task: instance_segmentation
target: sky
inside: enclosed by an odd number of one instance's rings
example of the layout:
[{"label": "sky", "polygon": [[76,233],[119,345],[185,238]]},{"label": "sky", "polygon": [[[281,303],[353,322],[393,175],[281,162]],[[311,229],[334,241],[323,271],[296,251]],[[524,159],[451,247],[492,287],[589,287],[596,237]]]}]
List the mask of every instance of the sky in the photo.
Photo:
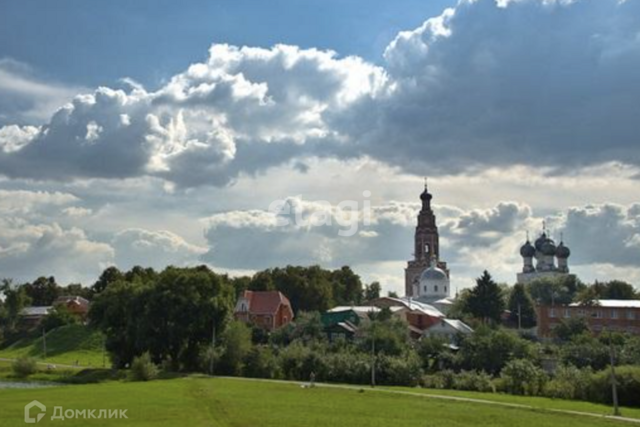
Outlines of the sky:
[{"label": "sky", "polygon": [[640,4],[637,0],[313,1],[135,1],[90,2],[73,0],[51,3],[6,0],[0,3],[0,276],[25,281],[52,274],[62,283],[80,282],[89,286],[105,267],[210,265],[216,271],[238,275],[276,266],[319,264],[330,269],[349,264],[367,283],[378,279],[385,290],[402,293],[405,262],[412,256],[413,234],[424,176],[428,176],[441,237],[441,258],[449,263],[454,288],[470,287],[485,268],[500,281],[512,284],[523,265],[518,252],[527,235],[537,237],[545,220],[551,235],[571,248],[570,267],[583,281],[621,279],[640,286],[640,119],[636,101],[640,98]]}]

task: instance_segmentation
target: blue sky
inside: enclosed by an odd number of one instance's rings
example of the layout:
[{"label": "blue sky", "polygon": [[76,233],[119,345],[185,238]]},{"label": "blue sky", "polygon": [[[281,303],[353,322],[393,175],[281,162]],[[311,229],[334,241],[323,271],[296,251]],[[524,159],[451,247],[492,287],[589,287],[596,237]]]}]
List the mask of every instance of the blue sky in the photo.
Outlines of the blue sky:
[{"label": "blue sky", "polygon": [[341,55],[358,55],[374,62],[380,62],[384,48],[400,30],[417,26],[428,16],[437,15],[447,6],[453,4],[452,0],[414,0],[392,1],[352,0],[298,1],[197,0],[185,2],[154,0],[89,2],[81,0],[67,0],[60,2],[44,2],[17,0],[5,0],[0,6],[0,51],[4,55],[29,64],[52,79],[83,86],[109,85],[125,75],[152,87],[183,69],[187,64],[204,59],[208,47],[213,43],[268,47],[278,43],[335,50]]},{"label": "blue sky", "polygon": [[[451,269],[454,287],[468,287],[486,268],[502,282],[512,283],[523,264],[518,252],[526,232],[539,233],[544,219],[558,240],[561,234],[573,251],[568,265],[585,281],[619,278],[640,285],[640,124],[637,105],[640,94],[640,1],[584,0],[336,1],[62,1],[46,2],[5,0],[0,3],[0,272],[19,281],[52,274],[62,283],[77,281],[90,285],[107,265],[120,267],[206,264],[232,274],[250,274],[262,268],[291,264],[350,265],[367,281],[380,280],[384,289],[403,292],[403,269],[412,252],[412,236],[424,175],[428,175],[441,234],[441,254]],[[312,227],[296,224],[280,227],[270,205],[284,200],[306,219],[324,217],[332,221]],[[347,237],[339,235],[343,201],[357,202],[357,233]],[[359,224],[366,201],[373,207],[371,224]]]}]

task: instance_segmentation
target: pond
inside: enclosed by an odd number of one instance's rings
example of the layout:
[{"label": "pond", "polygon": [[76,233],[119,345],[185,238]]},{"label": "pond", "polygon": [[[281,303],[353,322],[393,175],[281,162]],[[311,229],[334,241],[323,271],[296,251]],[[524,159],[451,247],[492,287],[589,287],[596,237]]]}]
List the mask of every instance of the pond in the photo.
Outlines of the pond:
[{"label": "pond", "polygon": [[4,381],[0,380],[0,389],[20,389],[41,388],[50,387],[58,385],[60,384],[49,382],[32,382],[10,381]]}]

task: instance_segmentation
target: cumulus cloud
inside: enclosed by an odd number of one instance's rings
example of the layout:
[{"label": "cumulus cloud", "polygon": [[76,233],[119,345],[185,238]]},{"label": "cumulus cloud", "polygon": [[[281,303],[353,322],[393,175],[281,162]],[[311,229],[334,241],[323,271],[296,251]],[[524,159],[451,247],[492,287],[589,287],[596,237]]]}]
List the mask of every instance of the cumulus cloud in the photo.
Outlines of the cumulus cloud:
[{"label": "cumulus cloud", "polygon": [[166,230],[154,231],[136,228],[130,228],[117,233],[111,242],[116,252],[115,263],[119,268],[128,269],[136,265],[147,266],[158,269],[162,269],[168,265],[175,265],[179,266],[197,263],[200,255],[204,253],[207,249],[186,242],[181,236]]},{"label": "cumulus cloud", "polygon": [[627,206],[608,203],[604,204],[569,208],[563,215],[551,218],[551,224],[564,232],[565,241],[572,249],[571,261],[576,264],[610,264],[620,267],[638,267],[640,263],[640,204],[634,204]]},{"label": "cumulus cloud", "polygon": [[[421,206],[417,203],[391,202],[371,208],[369,214],[361,205],[348,216],[342,215],[339,207],[317,202],[303,200],[299,197],[291,197],[286,200],[286,210],[269,210],[233,211],[216,214],[203,220],[207,229],[206,235],[210,248],[204,259],[216,265],[232,268],[245,268],[256,269],[285,264],[309,264],[318,263],[330,266],[368,264],[379,262],[406,261],[411,257],[416,216]],[[487,246],[499,243],[504,237],[513,235],[517,229],[530,219],[531,211],[529,207],[510,202],[505,202],[486,210],[464,210],[448,206],[436,207],[439,220],[443,251],[443,257],[458,258],[462,252],[480,244]],[[478,232],[479,228],[488,232],[490,236]],[[517,248],[514,244],[511,250],[517,255]]]},{"label": "cumulus cloud", "polygon": [[443,174],[513,164],[544,166],[547,173],[564,173],[575,168],[612,161],[640,165],[640,155],[635,141],[640,130],[635,105],[640,89],[634,70],[640,66],[640,10],[637,2],[610,0],[551,1],[535,0],[502,1],[486,0],[461,0],[457,6],[427,20],[416,29],[400,32],[385,50],[383,64],[376,66],[357,57],[340,57],[334,52],[280,45],[267,49],[213,44],[206,61],[193,64],[152,93],[136,83],[128,91],[103,88],[77,97],[39,128],[12,127],[0,130],[3,152],[0,156],[0,172],[11,177],[66,180],[74,178],[156,176],[182,187],[229,184],[241,174],[253,174],[285,162],[311,156],[355,157],[369,156],[413,173]]},{"label": "cumulus cloud", "polygon": [[107,266],[112,262],[114,254],[113,249],[108,245],[89,238],[83,230],[74,227],[70,228],[62,228],[59,224],[32,223],[17,217],[0,217],[0,269],[4,277],[10,277],[19,280],[30,280],[41,275],[53,275],[63,282],[94,280],[96,272]]}]

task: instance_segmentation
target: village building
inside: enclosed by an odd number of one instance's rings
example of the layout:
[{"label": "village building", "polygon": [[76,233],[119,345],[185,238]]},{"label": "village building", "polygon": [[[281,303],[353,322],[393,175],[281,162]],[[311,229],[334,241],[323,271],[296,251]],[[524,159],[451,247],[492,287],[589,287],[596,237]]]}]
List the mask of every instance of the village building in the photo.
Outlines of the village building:
[{"label": "village building", "polygon": [[20,324],[24,327],[28,329],[34,328],[39,325],[46,316],[50,313],[54,306],[30,306],[22,309],[20,313]]},{"label": "village building", "polygon": [[449,344],[454,346],[458,344],[459,337],[473,333],[473,329],[460,320],[443,318],[439,321],[422,332],[425,337],[437,337],[445,339]]},{"label": "village building", "polygon": [[244,291],[242,295],[239,297],[234,310],[234,318],[256,327],[269,331],[275,330],[291,322],[294,316],[293,310],[290,302],[287,297],[278,291]]},{"label": "village building", "polygon": [[83,320],[86,320],[89,312],[90,302],[86,299],[82,297],[78,296],[60,296],[54,301],[53,305],[54,307],[63,306],[66,308],[69,313],[78,317]]},{"label": "village building", "polygon": [[619,332],[640,335],[640,300],[598,300],[591,304],[574,303],[567,305],[539,305],[537,308],[538,338],[552,338],[554,328],[564,321],[574,318],[584,318],[589,328],[595,335],[604,332]]},{"label": "village building", "polygon": [[424,302],[431,302],[445,298],[450,296],[449,271],[446,263],[440,259],[440,247],[438,230],[436,222],[436,217],[431,206],[432,194],[429,192],[425,181],[424,191],[420,194],[421,206],[417,219],[417,223],[414,236],[414,242],[413,259],[409,260],[405,269],[405,296]]}]

